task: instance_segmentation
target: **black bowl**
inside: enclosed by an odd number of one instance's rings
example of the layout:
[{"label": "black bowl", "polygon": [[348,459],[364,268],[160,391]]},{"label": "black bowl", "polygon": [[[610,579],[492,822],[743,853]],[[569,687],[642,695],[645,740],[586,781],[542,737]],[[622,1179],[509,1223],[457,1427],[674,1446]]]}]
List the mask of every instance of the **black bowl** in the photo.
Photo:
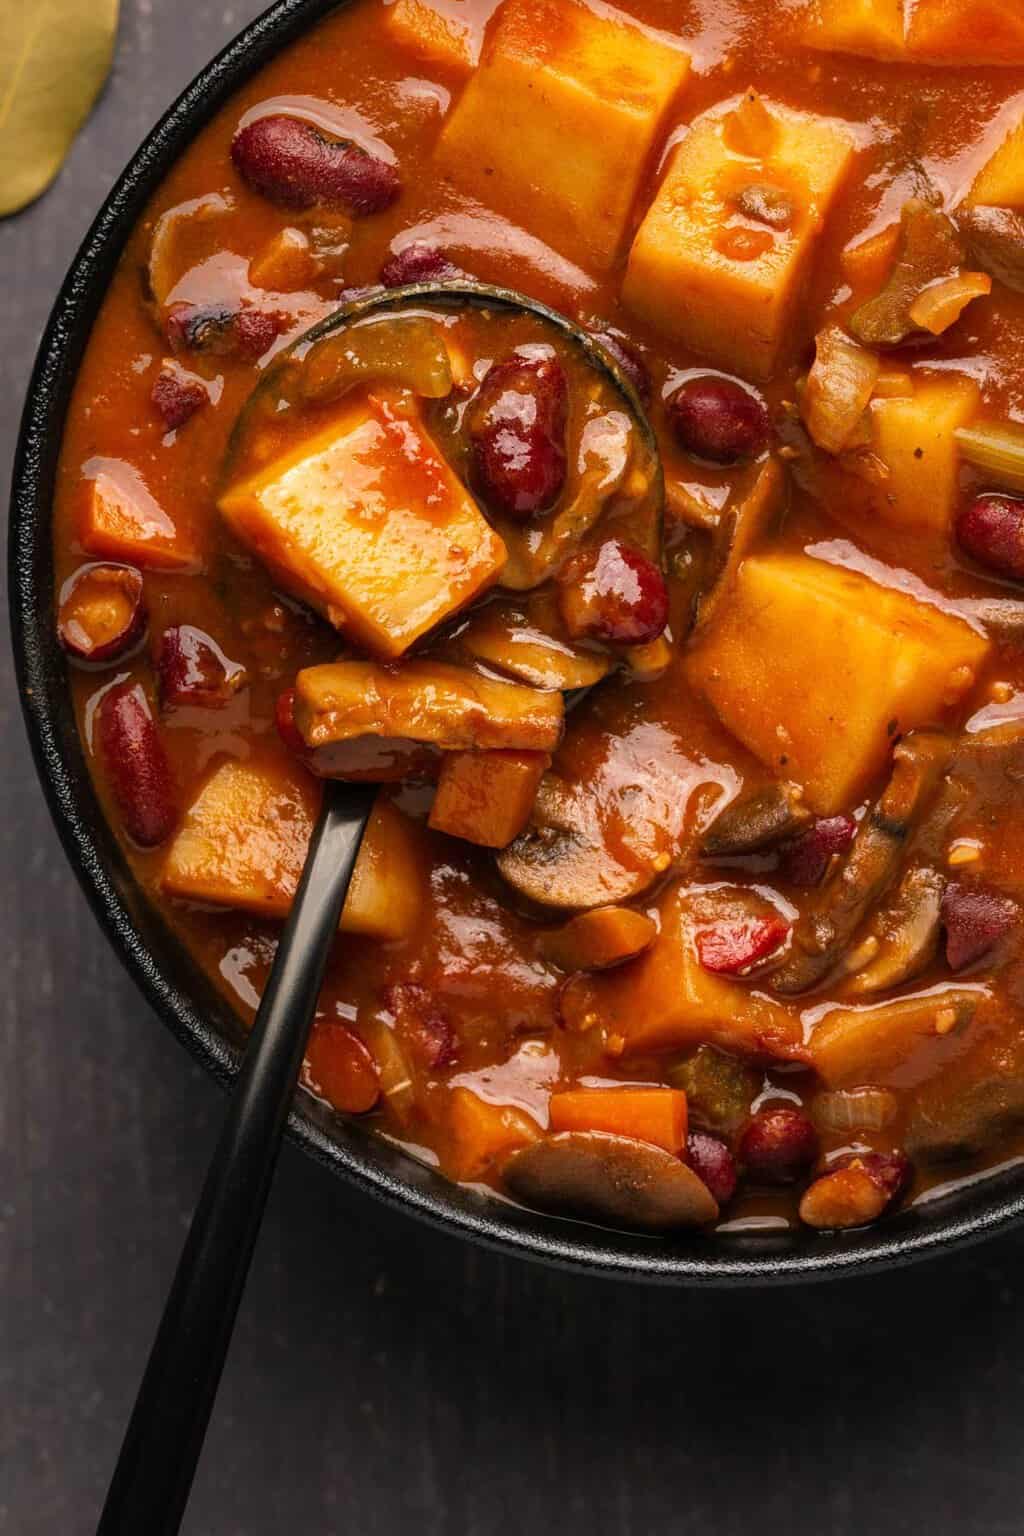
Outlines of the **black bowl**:
[{"label": "black bowl", "polygon": [[[242,1038],[238,1021],[167,928],[134,881],[92,789],[72,710],[64,657],[55,638],[51,536],[51,503],[62,428],[75,375],[103,295],[126,240],[151,193],[202,125],[251,74],[297,34],[335,7],[335,0],[281,0],[233,41],[194,81],[144,142],[102,208],[72,265],[49,319],[29,388],[14,469],[9,575],[14,647],[25,718],[40,777],[67,854],[113,944],[151,1002],[178,1038],[219,1080],[228,1084],[237,1069]],[[501,1250],[593,1273],[689,1285],[759,1284],[832,1277],[906,1262],[962,1245],[1019,1222],[1024,1210],[1021,1179],[1009,1170],[934,1201],[897,1214],[875,1229],[841,1237],[779,1231],[746,1232],[657,1240],[551,1219],[450,1183],[357,1123],[344,1120],[303,1094],[289,1121],[290,1136],[340,1176],[393,1206],[452,1233]]]}]

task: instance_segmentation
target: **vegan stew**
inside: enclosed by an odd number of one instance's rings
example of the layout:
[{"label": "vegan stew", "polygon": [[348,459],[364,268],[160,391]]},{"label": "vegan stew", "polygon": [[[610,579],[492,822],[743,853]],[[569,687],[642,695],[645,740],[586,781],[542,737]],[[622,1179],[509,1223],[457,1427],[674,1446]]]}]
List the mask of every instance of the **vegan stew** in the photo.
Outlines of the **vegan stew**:
[{"label": "vegan stew", "polygon": [[307,1091],[459,1179],[551,1213],[647,1232],[740,1227],[851,1231],[1016,1155],[1024,1113],[1024,17],[1016,0],[692,0],[353,0],[291,44],[206,126],[167,177],[128,243],[89,342],[66,427],[55,508],[56,611],[80,728],[100,798],[136,876],[189,952],[249,1023],[296,888],[325,776],[380,784],[303,1065]]}]

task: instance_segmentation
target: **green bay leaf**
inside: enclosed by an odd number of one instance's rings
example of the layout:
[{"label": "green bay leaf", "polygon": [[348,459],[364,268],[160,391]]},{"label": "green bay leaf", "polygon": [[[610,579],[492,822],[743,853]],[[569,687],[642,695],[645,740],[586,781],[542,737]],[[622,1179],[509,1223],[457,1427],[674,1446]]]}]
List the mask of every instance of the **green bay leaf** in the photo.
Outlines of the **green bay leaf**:
[{"label": "green bay leaf", "polygon": [[0,0],[0,217],[17,211],[40,195],[56,176],[75,136],[103,86],[109,72],[117,32],[118,0]]}]

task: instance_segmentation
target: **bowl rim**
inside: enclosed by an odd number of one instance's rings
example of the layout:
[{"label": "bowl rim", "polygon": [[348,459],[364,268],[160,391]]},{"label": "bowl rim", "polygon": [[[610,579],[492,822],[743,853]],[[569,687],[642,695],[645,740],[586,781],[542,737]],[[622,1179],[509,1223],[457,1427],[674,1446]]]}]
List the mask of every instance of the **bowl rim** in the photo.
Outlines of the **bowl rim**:
[{"label": "bowl rim", "polygon": [[[110,191],[73,260],[43,332],[27,393],[14,460],[8,559],[10,612],[17,683],[35,764],[64,850],[107,937],[157,1014],[198,1061],[225,1087],[236,1073],[240,1051],[210,1021],[222,1005],[211,988],[202,1007],[176,982],[158,937],[140,931],[161,921],[130,876],[99,809],[68,700],[66,665],[54,635],[51,503],[65,415],[78,368],[112,272],[149,197],[192,139],[243,83],[292,39],[350,0],[279,0],[240,32],[198,73],[143,141]],[[1024,1218],[1024,1182],[1009,1167],[973,1182],[973,1186],[899,1213],[881,1227],[843,1236],[754,1231],[654,1240],[527,1212],[488,1192],[456,1184],[402,1153],[384,1137],[317,1111],[303,1096],[289,1116],[288,1136],[351,1185],[456,1237],[469,1238],[491,1249],[591,1275],[692,1286],[768,1285],[837,1277],[899,1266],[1002,1232]]]}]

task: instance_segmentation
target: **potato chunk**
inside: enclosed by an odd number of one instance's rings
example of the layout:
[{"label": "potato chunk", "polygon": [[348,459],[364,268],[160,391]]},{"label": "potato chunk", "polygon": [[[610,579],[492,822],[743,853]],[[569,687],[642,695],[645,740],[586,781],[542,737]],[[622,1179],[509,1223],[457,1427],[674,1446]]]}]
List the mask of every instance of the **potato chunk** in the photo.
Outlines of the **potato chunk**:
[{"label": "potato chunk", "polygon": [[852,161],[854,142],[838,121],[793,112],[748,93],[735,109],[716,109],[696,120],[672,157],[658,193],[641,226],[631,251],[623,292],[626,305],[661,334],[690,347],[708,359],[748,377],[765,378],[772,372],[783,345],[800,339],[791,323],[797,298],[832,201]]},{"label": "potato chunk", "polygon": [[647,914],[622,906],[606,906],[578,914],[562,927],[544,933],[540,940],[540,949],[544,957],[565,971],[602,970],[633,958],[649,947],[657,936],[657,926]]},{"label": "potato chunk", "polygon": [[221,497],[220,509],[234,532],[256,552],[284,587],[309,603],[361,645],[385,657],[397,657],[427,631],[474,598],[498,577],[506,557],[506,549],[435,445],[413,408],[382,391],[349,398],[330,425]]},{"label": "potato chunk", "polygon": [[943,721],[949,709],[969,688],[987,652],[988,642],[957,618],[855,572],[801,555],[773,554],[749,558],[740,569],[730,602],[723,606],[687,664],[691,681],[712,703],[726,726],[768,766],[803,785],[807,802],[818,814],[829,815],[857,803],[885,764],[894,736]]},{"label": "potato chunk", "polygon": [[[161,876],[162,890],[169,896],[283,919],[287,914],[298,885],[318,807],[319,790],[315,781],[287,766],[227,761],[216,767],[201,788],[169,850]],[[341,931],[392,941],[408,936],[416,926],[422,902],[424,875],[413,825],[386,799],[378,798],[359,854],[341,920]]]},{"label": "potato chunk", "polygon": [[609,268],[626,236],[638,187],[666,110],[689,76],[689,55],[646,33],[628,18],[606,7],[598,15],[579,0],[505,0],[489,33],[481,62],[445,126],[438,148],[439,166],[459,187],[514,222],[522,222],[556,250],[596,272]]},{"label": "potato chunk", "polygon": [[1018,64],[1024,60],[1024,20],[1018,0],[915,0],[909,5],[906,0],[812,0],[801,24],[801,40],[813,48],[887,60],[921,61],[952,65],[983,64]]},{"label": "potato chunk", "polygon": [[486,847],[504,848],[523,831],[529,820],[540,781],[550,762],[548,752],[504,751],[450,753],[444,760],[429,821],[432,828]]},{"label": "potato chunk", "polygon": [[697,956],[697,932],[708,916],[701,888],[674,887],[662,898],[660,931],[653,945],[638,958],[614,969],[575,978],[564,998],[562,1010],[569,1028],[602,1027],[608,1044],[628,1055],[692,1048],[709,1042],[746,1054],[787,1056],[798,1052],[801,1035],[799,1016],[751,986],[705,970]]},{"label": "potato chunk", "polygon": [[564,709],[561,694],[491,679],[452,664],[415,660],[391,668],[367,662],[346,661],[305,669],[296,678],[295,723],[307,746],[317,755],[313,766],[326,776],[375,778],[404,776],[443,752],[511,750],[545,753],[552,751],[561,737]]},{"label": "potato chunk", "polygon": [[138,471],[126,462],[115,459],[92,459],[83,467],[85,475],[78,512],[78,535],[83,548],[89,554],[100,559],[129,562],[143,568],[161,570],[196,569],[198,565],[195,549],[181,534],[171,518],[151,495]]},{"label": "potato chunk", "polygon": [[477,62],[479,47],[468,17],[465,0],[395,0],[384,11],[387,29],[396,42],[429,64],[442,66],[461,76],[467,75]]},{"label": "potato chunk", "polygon": [[1024,208],[1024,117],[1010,131],[976,177],[967,199],[967,203],[1010,208]]},{"label": "potato chunk", "polygon": [[801,24],[801,40],[811,47],[827,51],[843,52],[879,59],[899,59],[905,55],[904,0],[813,0]]},{"label": "potato chunk", "polygon": [[533,1117],[514,1105],[492,1103],[483,1099],[468,1086],[460,1085],[453,1088],[449,1104],[450,1145],[448,1163],[451,1175],[459,1181],[470,1182],[480,1179],[502,1157],[539,1139],[542,1131]]},{"label": "potato chunk", "polygon": [[889,472],[874,503],[879,513],[888,521],[908,527],[928,528],[944,535],[949,530],[959,494],[959,451],[955,433],[977,415],[981,399],[979,388],[972,379],[947,375],[933,380],[911,382],[909,395],[875,399],[871,406],[874,450]]}]

